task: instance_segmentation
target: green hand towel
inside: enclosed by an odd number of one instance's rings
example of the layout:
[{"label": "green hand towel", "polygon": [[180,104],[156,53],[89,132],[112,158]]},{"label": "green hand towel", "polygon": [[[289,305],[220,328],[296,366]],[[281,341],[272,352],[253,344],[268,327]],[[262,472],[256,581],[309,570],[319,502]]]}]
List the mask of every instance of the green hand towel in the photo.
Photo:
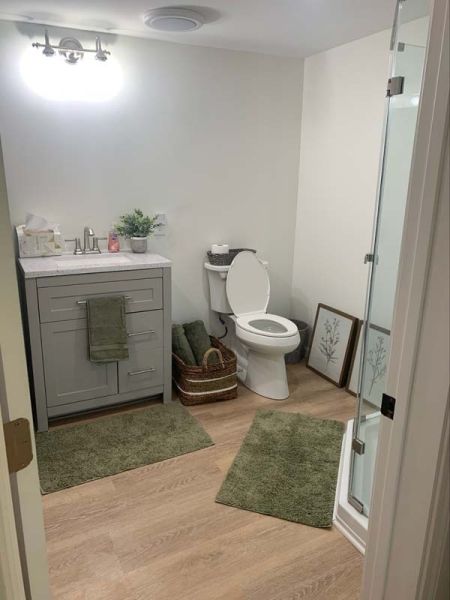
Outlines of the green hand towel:
[{"label": "green hand towel", "polygon": [[91,362],[106,363],[127,359],[129,356],[127,342],[127,337],[125,317],[125,300],[123,296],[116,296],[112,297],[102,297],[92,298],[87,300],[88,333],[89,345],[89,358]]},{"label": "green hand towel", "polygon": [[[195,357],[197,365],[202,365],[204,355],[207,350],[211,348],[211,342],[203,321],[199,320],[193,322],[184,324],[184,330],[188,341]],[[218,360],[217,354],[214,353],[209,356],[208,360],[208,364],[217,364]]]},{"label": "green hand towel", "polygon": [[182,325],[172,325],[172,349],[175,354],[184,361],[185,364],[190,365],[195,365],[197,364],[192,350],[186,337],[184,329]]}]

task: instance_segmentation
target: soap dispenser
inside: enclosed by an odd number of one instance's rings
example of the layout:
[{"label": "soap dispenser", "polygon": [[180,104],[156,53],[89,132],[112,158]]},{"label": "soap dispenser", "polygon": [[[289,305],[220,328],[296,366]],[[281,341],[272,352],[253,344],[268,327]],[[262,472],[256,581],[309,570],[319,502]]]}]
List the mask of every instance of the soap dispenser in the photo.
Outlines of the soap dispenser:
[{"label": "soap dispenser", "polygon": [[108,235],[108,251],[111,253],[115,253],[120,251],[120,245],[118,233],[113,230],[111,230]]}]

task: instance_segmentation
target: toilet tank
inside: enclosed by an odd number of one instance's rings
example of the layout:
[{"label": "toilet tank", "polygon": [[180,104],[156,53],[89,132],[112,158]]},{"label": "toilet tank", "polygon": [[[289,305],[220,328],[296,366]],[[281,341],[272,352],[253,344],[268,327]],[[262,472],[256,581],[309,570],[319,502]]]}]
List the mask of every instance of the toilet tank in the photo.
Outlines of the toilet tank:
[{"label": "toilet tank", "polygon": [[226,287],[226,281],[229,268],[229,265],[223,266],[213,265],[209,263],[205,263],[205,268],[207,272],[210,294],[210,306],[213,311],[224,314],[234,314],[227,300]]}]

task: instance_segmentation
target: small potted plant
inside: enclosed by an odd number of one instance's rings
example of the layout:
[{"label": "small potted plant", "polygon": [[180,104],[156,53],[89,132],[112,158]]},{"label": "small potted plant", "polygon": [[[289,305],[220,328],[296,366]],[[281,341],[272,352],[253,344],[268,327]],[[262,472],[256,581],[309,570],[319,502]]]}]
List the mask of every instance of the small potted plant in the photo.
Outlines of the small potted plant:
[{"label": "small potted plant", "polygon": [[135,208],[133,212],[120,216],[119,223],[114,227],[118,234],[130,240],[131,250],[136,253],[145,253],[147,250],[147,240],[159,226],[157,222],[158,217],[156,215],[152,217],[144,216],[142,210]]}]

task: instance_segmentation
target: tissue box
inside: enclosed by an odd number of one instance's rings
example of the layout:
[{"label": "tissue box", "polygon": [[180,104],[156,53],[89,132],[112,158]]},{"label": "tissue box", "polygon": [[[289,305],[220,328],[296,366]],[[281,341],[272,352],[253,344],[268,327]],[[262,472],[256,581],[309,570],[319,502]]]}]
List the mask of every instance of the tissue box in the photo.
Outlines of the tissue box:
[{"label": "tissue box", "polygon": [[21,225],[16,228],[18,241],[19,257],[35,257],[61,255],[65,247],[63,238],[59,231],[32,231],[26,230],[26,225]]}]

